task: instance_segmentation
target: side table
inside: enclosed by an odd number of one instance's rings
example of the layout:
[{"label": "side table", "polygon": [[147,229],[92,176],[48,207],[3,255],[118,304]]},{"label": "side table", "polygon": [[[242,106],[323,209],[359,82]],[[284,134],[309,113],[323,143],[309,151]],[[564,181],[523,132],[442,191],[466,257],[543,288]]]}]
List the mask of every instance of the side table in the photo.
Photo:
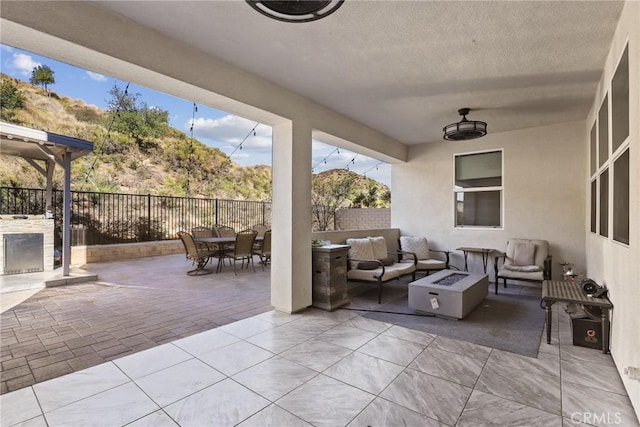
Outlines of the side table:
[{"label": "side table", "polygon": [[554,303],[559,301],[564,302],[580,304],[587,306],[597,307],[601,308],[602,353],[607,353],[609,350],[609,312],[614,306],[608,298],[595,298],[585,295],[582,291],[579,284],[567,281],[543,280],[541,307],[545,309],[546,315],[547,345],[551,343],[551,331],[552,313],[551,308]]},{"label": "side table", "polygon": [[488,248],[466,247],[458,247],[456,250],[462,251],[464,255],[465,267],[465,271],[468,271],[468,265],[467,263],[468,253],[478,253],[482,255],[483,266],[483,270],[486,275],[487,263],[489,258],[489,254],[494,251],[494,249]]},{"label": "side table", "polygon": [[328,245],[312,248],[312,306],[318,308],[329,311],[333,311],[350,303],[348,296],[347,277],[347,266],[348,250],[350,246],[346,245]]}]

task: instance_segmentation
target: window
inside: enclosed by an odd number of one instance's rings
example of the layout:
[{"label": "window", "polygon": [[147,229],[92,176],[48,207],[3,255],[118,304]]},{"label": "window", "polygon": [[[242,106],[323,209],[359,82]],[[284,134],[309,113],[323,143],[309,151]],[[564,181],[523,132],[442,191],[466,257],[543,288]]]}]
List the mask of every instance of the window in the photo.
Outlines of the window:
[{"label": "window", "polygon": [[619,63],[612,81],[611,91],[612,109],[612,152],[615,152],[625,140],[629,134],[629,84],[628,51],[628,44]]},{"label": "window", "polygon": [[613,240],[629,245],[629,189],[629,149],[627,148],[622,155],[617,158],[614,163],[613,176]]},{"label": "window", "polygon": [[591,177],[596,172],[597,168],[597,162],[596,155],[597,149],[596,122],[594,122],[590,132],[590,171]]},{"label": "window", "polygon": [[502,196],[503,184],[502,179],[503,161],[502,150],[495,151],[455,155],[454,175],[455,213],[455,227],[462,227],[472,226],[477,227],[502,227]]},{"label": "window", "polygon": [[608,199],[609,173],[608,169],[605,169],[600,176],[600,235],[604,237],[608,237]]},{"label": "window", "polygon": [[591,183],[591,201],[590,199],[591,207],[591,233],[597,233],[597,181],[595,178]]},{"label": "window", "polygon": [[600,108],[598,116],[598,125],[599,133],[598,131],[599,153],[599,166],[601,166],[607,161],[608,157],[608,94],[604,100]]}]

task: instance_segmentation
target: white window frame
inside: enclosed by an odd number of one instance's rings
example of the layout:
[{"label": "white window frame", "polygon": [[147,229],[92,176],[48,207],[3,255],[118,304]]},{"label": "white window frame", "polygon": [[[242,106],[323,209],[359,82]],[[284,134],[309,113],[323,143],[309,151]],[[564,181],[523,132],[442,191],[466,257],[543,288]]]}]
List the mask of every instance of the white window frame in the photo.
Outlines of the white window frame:
[{"label": "white window frame", "polygon": [[[458,153],[454,153],[452,161],[453,165],[452,187],[453,189],[453,223],[455,229],[469,229],[504,230],[504,213],[505,209],[504,190],[505,184],[504,161],[504,148],[494,148],[492,149],[481,150],[475,151]],[[500,152],[501,160],[501,186],[476,187],[465,189],[456,186],[456,158],[460,156],[464,156],[488,153]],[[489,191],[499,191],[500,195],[500,225],[496,226],[474,225],[457,225],[457,197],[458,193],[488,192]]]}]

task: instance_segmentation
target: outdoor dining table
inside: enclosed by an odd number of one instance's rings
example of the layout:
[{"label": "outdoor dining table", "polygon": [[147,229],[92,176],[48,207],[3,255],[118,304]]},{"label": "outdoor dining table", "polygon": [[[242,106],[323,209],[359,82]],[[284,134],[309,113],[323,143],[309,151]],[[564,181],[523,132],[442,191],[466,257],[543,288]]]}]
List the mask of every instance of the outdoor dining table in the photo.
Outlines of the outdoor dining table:
[{"label": "outdoor dining table", "polygon": [[[218,248],[218,265],[216,269],[216,273],[221,271],[222,265],[222,261],[224,257],[224,252],[226,248],[231,248],[235,245],[236,237],[234,236],[227,236],[223,237],[205,237],[195,238],[194,240],[199,243],[203,243],[209,245],[216,245]],[[263,240],[263,236],[256,236],[255,242],[259,242]]]}]

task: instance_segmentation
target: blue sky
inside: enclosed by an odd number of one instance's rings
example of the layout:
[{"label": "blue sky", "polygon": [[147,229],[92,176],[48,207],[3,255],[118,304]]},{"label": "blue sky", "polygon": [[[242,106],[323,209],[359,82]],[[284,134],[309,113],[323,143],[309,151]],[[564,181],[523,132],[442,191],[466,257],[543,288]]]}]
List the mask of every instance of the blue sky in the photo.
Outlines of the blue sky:
[{"label": "blue sky", "polygon": [[[193,102],[175,97],[141,86],[130,84],[129,93],[140,93],[140,100],[169,112],[169,121],[171,126],[189,135],[191,120],[195,117],[193,129],[193,136],[206,145],[218,148],[230,156],[234,162],[245,166],[262,164],[271,165],[271,127],[201,105],[197,105],[197,111],[194,115]],[[116,84],[123,90],[128,83],[117,79],[73,66],[23,50],[0,44],[0,72],[23,81],[29,81],[33,68],[39,65],[48,65],[54,72],[55,83],[49,88],[59,95],[81,100],[106,110],[110,89]],[[390,165],[371,158],[315,141],[313,141],[312,164],[316,173],[331,169],[347,169],[376,180],[390,186]],[[238,149],[240,142],[243,148]]]}]

